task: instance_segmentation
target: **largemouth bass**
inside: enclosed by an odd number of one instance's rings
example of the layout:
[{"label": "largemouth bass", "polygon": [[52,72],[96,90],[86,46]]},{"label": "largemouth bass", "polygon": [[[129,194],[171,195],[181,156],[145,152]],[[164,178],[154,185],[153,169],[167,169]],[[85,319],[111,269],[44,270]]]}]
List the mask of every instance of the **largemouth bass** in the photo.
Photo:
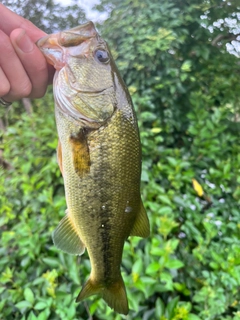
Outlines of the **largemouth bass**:
[{"label": "largemouth bass", "polygon": [[90,258],[91,266],[91,272],[90,277],[75,300],[80,301],[94,294],[98,294],[106,301],[109,306],[119,313],[127,314],[129,310],[125,287],[120,270],[124,242],[130,235],[144,237],[149,236],[149,222],[140,195],[141,153],[138,126],[131,99],[126,86],[123,82],[106,43],[98,34],[92,21],[70,30],[50,35],[40,39],[37,44],[47,59],[56,69],[53,86],[55,102],[55,113],[59,142],[57,153],[59,166],[63,175],[67,208],[66,215],[59,224],[53,234],[53,242],[59,249],[71,254],[82,255],[86,247]]}]

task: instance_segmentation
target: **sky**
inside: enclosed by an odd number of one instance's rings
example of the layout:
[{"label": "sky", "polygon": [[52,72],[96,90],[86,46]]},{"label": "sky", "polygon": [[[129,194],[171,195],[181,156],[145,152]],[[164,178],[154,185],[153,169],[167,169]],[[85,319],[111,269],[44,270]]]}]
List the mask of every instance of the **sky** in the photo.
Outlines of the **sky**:
[{"label": "sky", "polygon": [[[104,20],[107,18],[107,14],[103,13],[100,13],[93,10],[92,7],[100,2],[99,0],[80,0],[77,2],[79,2],[81,6],[85,11],[87,19],[92,21],[95,22],[99,21]],[[64,5],[68,5],[72,3],[74,3],[74,1],[70,0],[56,0],[56,2],[59,2]]]}]

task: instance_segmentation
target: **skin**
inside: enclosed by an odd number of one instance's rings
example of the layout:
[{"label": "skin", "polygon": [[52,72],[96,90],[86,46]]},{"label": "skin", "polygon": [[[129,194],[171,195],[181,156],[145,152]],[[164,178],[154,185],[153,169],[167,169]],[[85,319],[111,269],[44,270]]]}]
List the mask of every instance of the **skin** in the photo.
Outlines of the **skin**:
[{"label": "skin", "polygon": [[45,94],[47,87],[52,81],[54,70],[52,66],[48,65],[44,57],[41,52],[35,44],[38,39],[46,35],[43,31],[39,29],[29,21],[11,11],[0,3],[0,53],[1,51],[0,60],[0,97],[6,101],[11,102],[25,97],[34,98],[40,98]]}]

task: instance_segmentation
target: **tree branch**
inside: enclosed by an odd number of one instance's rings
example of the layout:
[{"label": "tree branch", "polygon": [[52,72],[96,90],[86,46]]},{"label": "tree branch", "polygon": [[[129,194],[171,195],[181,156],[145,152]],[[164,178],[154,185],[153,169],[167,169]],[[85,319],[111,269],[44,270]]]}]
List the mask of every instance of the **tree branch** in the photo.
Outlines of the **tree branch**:
[{"label": "tree branch", "polygon": [[230,33],[226,35],[222,34],[220,34],[213,39],[211,43],[213,46],[220,47],[220,46],[219,42],[223,40],[230,42],[234,40],[237,40],[237,37],[240,36],[240,34],[236,34],[236,35]]}]

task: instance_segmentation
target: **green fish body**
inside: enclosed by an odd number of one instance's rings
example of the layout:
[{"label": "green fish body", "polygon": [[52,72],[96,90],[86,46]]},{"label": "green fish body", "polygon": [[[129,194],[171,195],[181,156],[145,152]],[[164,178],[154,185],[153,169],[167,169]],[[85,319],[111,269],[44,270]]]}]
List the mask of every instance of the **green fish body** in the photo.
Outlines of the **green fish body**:
[{"label": "green fish body", "polygon": [[128,314],[128,305],[125,288],[120,270],[124,241],[131,235],[145,237],[149,236],[149,222],[142,203],[140,194],[141,152],[137,122],[129,93],[119,74],[106,42],[97,34],[93,24],[89,22],[76,28],[45,37],[38,41],[38,45],[50,63],[54,65],[56,69],[54,80],[55,112],[59,140],[58,153],[58,161],[63,176],[67,206],[67,213],[53,233],[54,244],[63,251],[71,254],[82,255],[86,246],[91,262],[91,272],[90,276],[77,298],[78,302],[94,294],[99,294],[116,312]]}]

